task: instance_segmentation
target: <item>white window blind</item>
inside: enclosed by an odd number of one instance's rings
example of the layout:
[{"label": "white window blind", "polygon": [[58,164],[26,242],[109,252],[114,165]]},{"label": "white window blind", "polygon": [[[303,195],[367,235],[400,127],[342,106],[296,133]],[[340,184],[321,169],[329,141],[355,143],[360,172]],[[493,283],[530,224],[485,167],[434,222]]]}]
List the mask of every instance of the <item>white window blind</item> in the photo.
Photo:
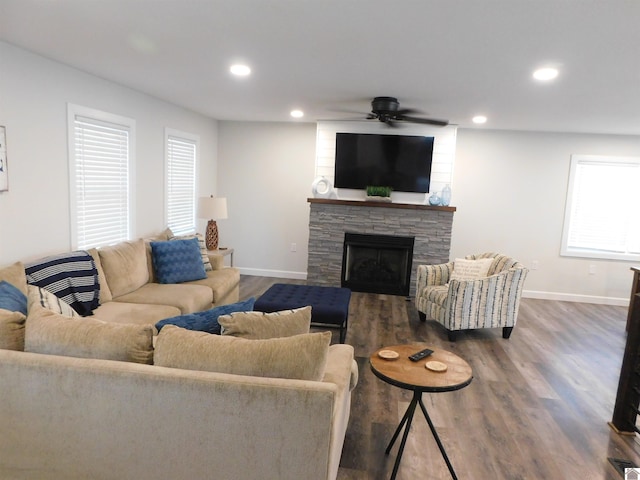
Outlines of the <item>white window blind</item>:
[{"label": "white window blind", "polygon": [[640,224],[637,208],[640,203],[640,158],[573,155],[572,157],[561,254],[566,255],[610,259],[637,260],[640,256]]},{"label": "white window blind", "polygon": [[167,225],[175,235],[180,235],[194,233],[196,229],[196,172],[197,150],[198,143],[197,138],[187,138],[186,134],[181,134],[167,130],[167,147],[166,177],[167,181],[166,190],[166,205]]},{"label": "white window blind", "polygon": [[[72,229],[73,248],[84,249],[114,244],[131,238],[132,203],[130,194],[132,149],[132,120],[70,105],[70,162]],[[106,121],[102,118],[107,118],[113,121]]]}]

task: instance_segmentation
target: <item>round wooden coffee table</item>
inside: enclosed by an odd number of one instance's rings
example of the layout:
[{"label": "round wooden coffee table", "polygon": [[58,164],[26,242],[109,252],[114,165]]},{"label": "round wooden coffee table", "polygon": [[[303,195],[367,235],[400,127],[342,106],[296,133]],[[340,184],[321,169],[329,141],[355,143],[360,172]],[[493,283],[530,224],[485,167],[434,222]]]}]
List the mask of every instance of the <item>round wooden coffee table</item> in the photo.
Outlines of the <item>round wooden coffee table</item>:
[{"label": "round wooden coffee table", "polygon": [[[463,388],[471,383],[473,377],[470,365],[463,359],[451,352],[433,347],[428,347],[435,351],[431,355],[417,362],[409,360],[409,356],[427,347],[423,345],[399,345],[382,348],[373,353],[370,358],[371,371],[379,378],[385,382],[400,388],[413,391],[413,397],[385,452],[388,454],[404,426],[404,432],[392,473],[391,480],[395,479],[416,408],[419,404],[453,479],[458,479],[422,400],[422,393],[426,392],[431,393],[453,391]],[[381,351],[383,356],[393,356],[393,354],[384,355],[387,350],[398,354],[397,358],[383,358],[379,355]],[[425,365],[429,362],[435,362],[429,366],[435,370],[429,370]],[[443,364],[447,369],[443,371],[433,371],[443,368]]]}]

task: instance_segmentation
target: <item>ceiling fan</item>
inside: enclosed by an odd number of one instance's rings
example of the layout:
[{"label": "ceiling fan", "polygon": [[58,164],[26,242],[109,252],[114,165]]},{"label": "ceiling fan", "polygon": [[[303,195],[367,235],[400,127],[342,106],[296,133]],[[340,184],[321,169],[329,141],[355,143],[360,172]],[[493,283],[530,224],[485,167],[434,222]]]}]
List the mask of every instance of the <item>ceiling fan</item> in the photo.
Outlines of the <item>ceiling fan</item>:
[{"label": "ceiling fan", "polygon": [[410,114],[419,112],[417,110],[404,108],[401,109],[399,102],[396,97],[381,96],[373,98],[371,102],[372,111],[365,117],[368,119],[376,119],[390,126],[396,126],[395,122],[406,122],[439,126],[445,126],[449,124],[448,120],[443,120],[410,116]]}]

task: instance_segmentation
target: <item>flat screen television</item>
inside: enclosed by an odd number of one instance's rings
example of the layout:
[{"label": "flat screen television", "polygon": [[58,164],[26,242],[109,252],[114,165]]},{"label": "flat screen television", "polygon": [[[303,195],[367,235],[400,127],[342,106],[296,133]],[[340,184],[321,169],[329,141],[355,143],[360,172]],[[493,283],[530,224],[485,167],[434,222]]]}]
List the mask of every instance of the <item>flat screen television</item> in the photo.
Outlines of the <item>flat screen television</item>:
[{"label": "flat screen television", "polygon": [[338,188],[363,189],[370,185],[377,186],[390,186],[395,191],[406,192],[429,193],[434,137],[398,135],[346,133],[338,132],[336,136],[336,149],[334,186]]}]

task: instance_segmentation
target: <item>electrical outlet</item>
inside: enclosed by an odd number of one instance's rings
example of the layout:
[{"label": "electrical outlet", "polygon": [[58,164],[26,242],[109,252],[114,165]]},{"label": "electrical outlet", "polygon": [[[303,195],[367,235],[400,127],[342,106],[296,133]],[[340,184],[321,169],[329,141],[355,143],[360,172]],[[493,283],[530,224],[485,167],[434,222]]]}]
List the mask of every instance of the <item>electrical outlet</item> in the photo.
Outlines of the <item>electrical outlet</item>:
[{"label": "electrical outlet", "polygon": [[297,250],[297,244],[295,243],[291,243],[290,251],[292,252],[296,252]]},{"label": "electrical outlet", "polygon": [[533,260],[531,264],[531,269],[533,270],[537,270],[539,267],[539,261],[537,260]]},{"label": "electrical outlet", "polygon": [[596,265],[594,264],[590,264],[589,267],[589,271],[588,269],[589,275],[595,275],[596,273]]}]

